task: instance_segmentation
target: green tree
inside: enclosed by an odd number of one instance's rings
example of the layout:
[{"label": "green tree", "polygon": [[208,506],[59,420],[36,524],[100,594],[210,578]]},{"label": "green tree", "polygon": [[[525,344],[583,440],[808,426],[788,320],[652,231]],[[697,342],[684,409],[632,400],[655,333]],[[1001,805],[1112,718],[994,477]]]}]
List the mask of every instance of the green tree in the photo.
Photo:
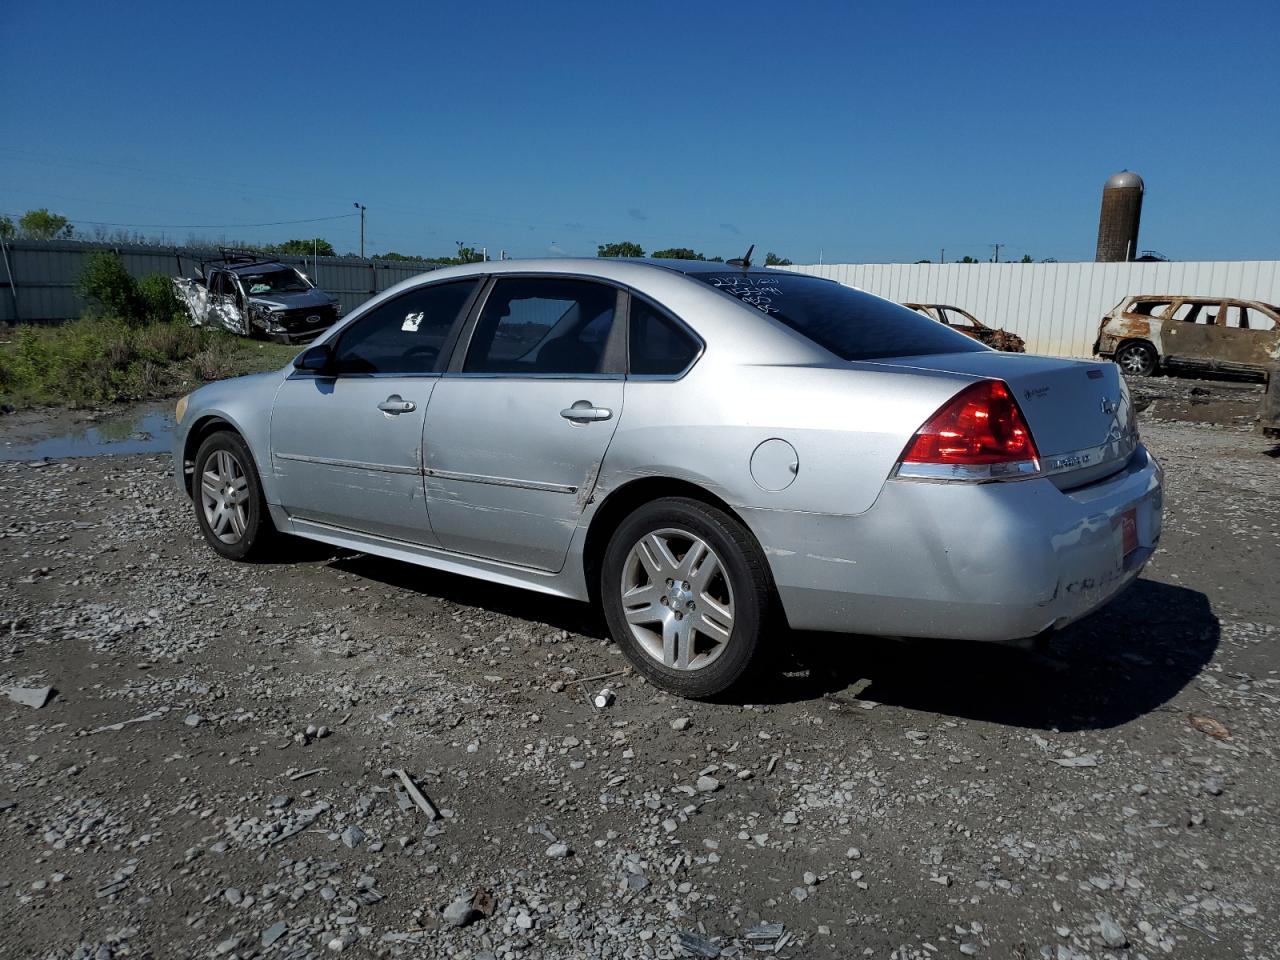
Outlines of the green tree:
[{"label": "green tree", "polygon": [[58,238],[68,238],[73,234],[74,228],[66,217],[51,213],[45,208],[27,211],[19,220],[19,227],[26,238],[37,240],[50,240]]},{"label": "green tree", "polygon": [[970,256],[966,255],[957,262],[964,263],[978,263],[982,261],[980,261]]},{"label": "green tree", "polygon": [[678,247],[654,251],[652,255],[654,258],[665,259],[692,260],[705,261],[707,258],[701,252],[696,252],[690,248]]},{"label": "green tree", "polygon": [[111,251],[97,251],[88,256],[78,281],[78,292],[86,299],[109,315],[133,323],[140,322],[144,311],[137,281],[128,273],[119,255]]},{"label": "green tree", "polygon": [[11,218],[7,216],[0,216],[0,239],[8,240],[13,238],[16,234],[16,228]]},{"label": "green tree", "polygon": [[182,320],[185,315],[185,309],[177,296],[172,279],[162,274],[150,274],[137,282],[137,302],[141,321],[146,324],[168,323]]},{"label": "green tree", "polygon": [[642,247],[635,243],[629,241],[598,245],[597,257],[644,257],[645,253]]},{"label": "green tree", "polygon": [[310,256],[317,255],[331,257],[336,256],[335,250],[328,241],[318,238],[314,240],[308,239],[293,239],[277,244],[264,247],[269,252],[283,255]]},{"label": "green tree", "polygon": [[788,258],[781,257],[772,252],[767,252],[765,260],[765,266],[788,266],[794,263]]}]

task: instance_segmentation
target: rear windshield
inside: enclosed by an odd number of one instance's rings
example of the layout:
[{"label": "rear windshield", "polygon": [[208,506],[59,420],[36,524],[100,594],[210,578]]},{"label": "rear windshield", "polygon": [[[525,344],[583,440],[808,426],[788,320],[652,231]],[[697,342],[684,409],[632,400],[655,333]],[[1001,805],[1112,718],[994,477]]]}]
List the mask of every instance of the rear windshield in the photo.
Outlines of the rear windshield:
[{"label": "rear windshield", "polygon": [[832,281],[798,274],[734,272],[724,273],[693,273],[690,275],[773,317],[846,361],[951,353],[978,352],[988,349],[976,341],[912,310]]}]

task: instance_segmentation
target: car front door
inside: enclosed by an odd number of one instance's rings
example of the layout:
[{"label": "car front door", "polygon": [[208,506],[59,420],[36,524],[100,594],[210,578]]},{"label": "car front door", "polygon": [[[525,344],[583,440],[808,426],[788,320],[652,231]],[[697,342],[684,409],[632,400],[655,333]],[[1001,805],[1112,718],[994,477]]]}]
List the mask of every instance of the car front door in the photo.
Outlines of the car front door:
[{"label": "car front door", "polygon": [[244,301],[235,275],[226,270],[215,274],[208,306],[210,321],[236,333],[247,335],[249,331],[248,319],[244,307]]},{"label": "car front door", "polygon": [[1160,339],[1165,360],[1168,364],[1200,367],[1212,366],[1214,357],[1225,330],[1226,304],[1213,300],[1184,299],[1177,302],[1165,314],[1160,326]]},{"label": "car front door", "polygon": [[281,504],[293,518],[423,545],[436,545],[424,500],[422,473],[422,427],[448,343],[460,324],[480,282],[474,279],[418,286],[380,304],[345,327],[333,342],[331,367],[319,372],[296,370],[278,389],[271,416],[271,463]]},{"label": "car front door", "polygon": [[622,411],[625,361],[622,324],[615,324],[621,294],[614,287],[588,280],[544,276],[497,278],[471,326],[465,353],[460,352],[436,387],[427,411],[424,454],[428,507],[434,531],[443,547],[452,551],[550,571],[560,569]]}]

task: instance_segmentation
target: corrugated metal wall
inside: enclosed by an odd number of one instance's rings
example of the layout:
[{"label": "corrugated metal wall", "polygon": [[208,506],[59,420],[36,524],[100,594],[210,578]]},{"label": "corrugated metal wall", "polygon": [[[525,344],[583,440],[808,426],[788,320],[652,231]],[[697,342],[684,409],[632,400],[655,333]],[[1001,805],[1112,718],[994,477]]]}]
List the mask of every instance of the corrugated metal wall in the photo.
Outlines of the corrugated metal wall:
[{"label": "corrugated metal wall", "polygon": [[1007,329],[1025,338],[1028,352],[1077,357],[1089,357],[1101,317],[1128,295],[1149,293],[1231,297],[1280,304],[1280,261],[1236,261],[1232,262],[1052,263],[1018,264],[863,264],[799,265],[785,269],[827,277],[898,302],[941,303],[962,307],[990,326]]},{"label": "corrugated metal wall", "polygon": [[[12,293],[2,259],[0,263],[0,323],[60,321],[80,315],[85,303],[76,295],[76,283],[88,254],[98,250],[114,250],[120,254],[127,270],[137,279],[152,274],[179,275],[179,260],[173,248],[102,244],[72,241],[31,242],[20,241],[5,243],[15,286]],[[283,256],[277,259],[303,270],[319,287],[338,297],[347,312],[371,296],[406,279],[436,267],[423,261],[390,261],[322,257],[315,261],[309,257]],[[198,260],[217,257],[218,251],[181,248],[181,275],[193,276]],[[17,311],[15,315],[13,291],[17,296]]]}]

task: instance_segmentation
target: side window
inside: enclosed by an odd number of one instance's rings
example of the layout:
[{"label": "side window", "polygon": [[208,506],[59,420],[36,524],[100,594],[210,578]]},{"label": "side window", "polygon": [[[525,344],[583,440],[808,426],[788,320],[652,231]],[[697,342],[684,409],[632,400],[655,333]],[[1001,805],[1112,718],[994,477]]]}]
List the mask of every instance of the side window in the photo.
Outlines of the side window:
[{"label": "side window", "polygon": [[1213,322],[1209,319],[1211,312],[1206,304],[1189,301],[1184,301],[1178,306],[1169,319],[1179,322],[1204,324]]},{"label": "side window", "polygon": [[629,359],[630,373],[634,375],[676,375],[688,368],[698,354],[699,345],[683,328],[654,306],[636,297],[632,297],[629,318]]},{"label": "side window", "polygon": [[336,369],[339,374],[385,373],[416,374],[432,372],[451,328],[476,286],[475,279],[420,287],[408,291],[381,305],[356,321],[340,335],[335,351]]},{"label": "side window", "polygon": [[1254,307],[1248,308],[1247,323],[1249,329],[1254,330],[1270,331],[1276,329],[1276,321],[1266,313]]},{"label": "side window", "polygon": [[1222,326],[1233,328],[1249,328],[1244,306],[1229,303],[1223,305],[1219,322]]},{"label": "side window", "polygon": [[464,366],[464,372],[515,374],[587,374],[605,372],[606,348],[615,315],[617,290],[596,282],[545,277],[499,279],[488,297],[473,333]]},{"label": "side window", "polygon": [[1134,302],[1126,312],[1135,315],[1145,316],[1162,317],[1170,305],[1170,301],[1165,300],[1161,301],[1157,300],[1140,300]]},{"label": "side window", "polygon": [[952,307],[950,308],[939,309],[944,321],[950,327],[959,329],[972,331],[977,329],[972,318],[963,313],[957,308]]}]

